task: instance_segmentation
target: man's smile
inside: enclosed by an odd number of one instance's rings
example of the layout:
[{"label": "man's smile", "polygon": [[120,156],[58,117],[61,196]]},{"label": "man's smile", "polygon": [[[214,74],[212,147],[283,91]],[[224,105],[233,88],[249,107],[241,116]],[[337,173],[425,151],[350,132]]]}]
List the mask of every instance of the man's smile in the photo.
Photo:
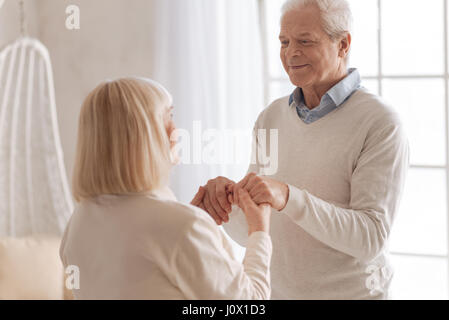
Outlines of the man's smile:
[{"label": "man's smile", "polygon": [[288,67],[292,70],[300,70],[304,69],[310,65],[306,64],[303,64],[305,65],[292,65]]}]

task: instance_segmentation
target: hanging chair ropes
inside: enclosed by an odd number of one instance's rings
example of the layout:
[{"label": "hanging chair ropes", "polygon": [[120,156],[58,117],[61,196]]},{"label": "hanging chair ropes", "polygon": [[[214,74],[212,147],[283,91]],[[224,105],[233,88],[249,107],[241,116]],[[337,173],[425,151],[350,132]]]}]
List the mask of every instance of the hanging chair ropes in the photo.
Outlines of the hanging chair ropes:
[{"label": "hanging chair ropes", "polygon": [[73,210],[73,205],[69,190],[58,128],[52,68],[48,51],[42,43],[26,36],[26,24],[23,0],[19,2],[21,10],[21,37],[0,52],[0,237],[17,237],[40,234],[61,235]]}]

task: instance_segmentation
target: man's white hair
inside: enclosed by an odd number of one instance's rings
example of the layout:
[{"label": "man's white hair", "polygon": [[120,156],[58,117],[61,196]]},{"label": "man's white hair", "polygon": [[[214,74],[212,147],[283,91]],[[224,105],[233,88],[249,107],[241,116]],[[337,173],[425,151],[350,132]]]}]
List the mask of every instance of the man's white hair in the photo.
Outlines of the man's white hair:
[{"label": "man's white hair", "polygon": [[352,31],[352,27],[353,19],[351,9],[349,3],[345,0],[287,0],[284,4],[281,11],[281,20],[286,13],[292,10],[299,9],[305,6],[314,5],[318,7],[320,11],[324,30],[332,40],[337,40],[341,38]]}]

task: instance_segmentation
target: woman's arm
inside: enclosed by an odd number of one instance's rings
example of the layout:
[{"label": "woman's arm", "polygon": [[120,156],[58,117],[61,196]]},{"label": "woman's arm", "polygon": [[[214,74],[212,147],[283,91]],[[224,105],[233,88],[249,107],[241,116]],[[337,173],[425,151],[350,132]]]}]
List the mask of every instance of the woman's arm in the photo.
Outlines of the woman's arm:
[{"label": "woman's arm", "polygon": [[199,219],[186,230],[186,234],[178,244],[174,252],[171,265],[171,273],[175,280],[176,284],[185,295],[187,299],[196,300],[240,300],[269,299],[271,293],[269,268],[271,259],[272,245],[270,236],[265,232],[254,232],[249,238],[246,253],[243,264],[233,259],[229,252],[223,247],[223,241],[227,241],[212,220]]},{"label": "woman's arm", "polygon": [[271,294],[270,279],[270,265],[272,250],[272,245],[269,231],[270,207],[265,205],[258,206],[252,201],[248,193],[240,190],[241,196],[240,205],[247,216],[249,227],[249,237],[245,256],[242,264],[235,259],[226,248],[232,244],[226,244],[229,240],[222,234],[217,226],[209,216],[201,214],[201,218],[195,220],[188,227],[184,235],[179,238],[171,263],[171,273],[174,277],[177,285],[188,299],[237,299],[242,300],[269,299]]}]

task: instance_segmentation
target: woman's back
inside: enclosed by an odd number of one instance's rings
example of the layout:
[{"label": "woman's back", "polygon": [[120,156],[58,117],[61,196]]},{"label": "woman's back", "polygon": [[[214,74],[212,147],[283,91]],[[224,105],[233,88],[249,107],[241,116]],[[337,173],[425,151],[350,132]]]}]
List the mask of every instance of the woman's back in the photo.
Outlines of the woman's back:
[{"label": "woman's back", "polygon": [[[247,193],[243,192],[239,206],[243,208],[248,221],[250,235],[244,262],[239,262],[233,257],[230,250],[231,245],[209,214],[196,207],[179,203],[167,187],[172,167],[177,163],[176,132],[172,115],[173,105],[172,97],[161,85],[149,79],[137,78],[124,78],[101,83],[86,97],[80,112],[76,158],[73,177],[73,195],[78,204],[65,232],[59,253],[64,266],[74,265],[78,267],[80,279],[80,288],[73,291],[77,299],[268,299],[270,295],[269,267],[272,251],[272,245],[269,230],[270,210],[268,205],[256,205]],[[198,207],[205,196],[205,189],[200,187],[199,192],[192,203]]]},{"label": "woman's back", "polygon": [[[74,290],[75,299],[251,299],[256,298],[265,299],[269,297],[269,275],[268,270],[271,253],[271,242],[269,236],[262,232],[254,234],[253,249],[249,243],[250,252],[257,251],[256,257],[248,258],[248,269],[255,275],[249,276],[245,273],[247,267],[233,257],[228,240],[222,233],[208,214],[197,208],[177,202],[170,196],[153,195],[102,196],[79,203],[70,221],[63,238],[60,254],[65,266],[76,265],[80,272],[80,290]],[[251,277],[257,278],[263,283],[259,288],[253,285]]]}]

